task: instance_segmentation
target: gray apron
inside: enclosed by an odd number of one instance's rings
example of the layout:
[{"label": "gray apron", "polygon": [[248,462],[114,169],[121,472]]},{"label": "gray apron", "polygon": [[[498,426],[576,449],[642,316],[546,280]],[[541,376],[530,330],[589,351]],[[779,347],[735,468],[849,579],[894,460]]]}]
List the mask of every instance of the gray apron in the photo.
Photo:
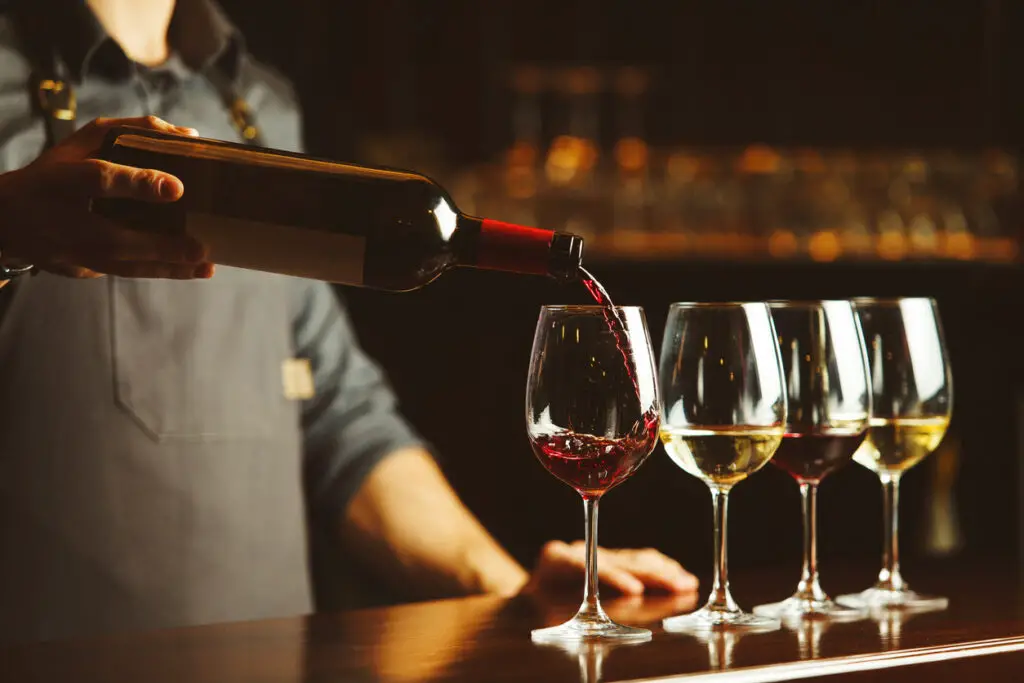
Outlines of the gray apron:
[{"label": "gray apron", "polygon": [[[21,277],[0,318],[0,633],[0,641],[47,639],[125,630],[263,618],[309,612],[312,608],[308,573],[299,404],[282,393],[282,364],[293,356],[291,286],[267,274],[222,268],[209,283],[107,278],[80,282],[46,274]],[[51,143],[74,128],[73,121],[52,115],[67,108],[68,88],[39,99]],[[36,74],[46,76],[45,67],[36,62]],[[238,125],[255,125],[241,116]]]}]

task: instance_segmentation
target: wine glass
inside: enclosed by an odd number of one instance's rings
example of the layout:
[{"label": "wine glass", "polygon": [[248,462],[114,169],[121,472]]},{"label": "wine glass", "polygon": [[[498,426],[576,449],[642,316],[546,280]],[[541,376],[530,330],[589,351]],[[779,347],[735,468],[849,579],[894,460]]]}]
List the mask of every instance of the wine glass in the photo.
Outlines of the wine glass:
[{"label": "wine glass", "polygon": [[879,475],[883,488],[885,535],[882,568],[874,586],[858,594],[839,596],[840,604],[861,608],[893,607],[919,609],[947,607],[947,598],[919,594],[909,589],[900,572],[898,548],[898,493],[901,476],[937,448],[948,428],[952,407],[952,377],[947,357],[939,314],[934,300],[927,298],[898,298],[894,299],[857,299],[852,301],[859,318],[867,346],[872,389],[872,415],[867,437],[854,456],[854,460]]},{"label": "wine glass", "polygon": [[651,639],[650,630],[619,625],[609,618],[599,603],[597,575],[597,535],[598,501],[606,492],[632,475],[651,453],[658,440],[659,404],[652,349],[643,309],[635,307],[573,306],[543,306],[535,333],[527,387],[526,412],[528,434],[535,454],[547,470],[577,491],[583,497],[586,526],[586,577],[583,602],[576,615],[564,624],[531,632],[534,642],[577,640],[593,637],[642,640]]},{"label": "wine glass", "polygon": [[852,305],[847,301],[769,302],[778,338],[787,387],[788,416],[785,435],[771,462],[792,476],[799,486],[802,502],[804,549],[802,575],[794,595],[781,602],[756,606],[753,613],[788,620],[805,616],[825,617],[843,620],[861,618],[863,610],[837,605],[820,587],[817,560],[816,502],[818,486],[823,478],[850,461],[865,438],[871,414],[871,393],[864,339]]},{"label": "wine glass", "polygon": [[708,631],[720,626],[750,630],[771,630],[781,627],[778,619],[743,613],[730,594],[727,573],[726,540],[727,502],[731,488],[769,462],[784,435],[787,413],[781,359],[775,330],[768,306],[764,302],[715,304],[679,303],[671,305],[661,351],[659,374],[664,403],[661,437],[667,453],[679,467],[708,484],[714,505],[714,582],[707,604],[697,612],[665,619],[662,626],[669,631]]}]

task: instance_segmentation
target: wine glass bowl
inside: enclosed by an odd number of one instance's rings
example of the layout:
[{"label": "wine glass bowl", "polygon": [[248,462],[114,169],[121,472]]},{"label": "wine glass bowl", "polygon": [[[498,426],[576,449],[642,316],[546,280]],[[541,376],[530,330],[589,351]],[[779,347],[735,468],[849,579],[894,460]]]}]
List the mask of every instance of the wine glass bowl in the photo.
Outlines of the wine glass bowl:
[{"label": "wine glass bowl", "polygon": [[559,626],[532,631],[534,641],[555,642],[594,638],[643,640],[652,637],[649,630],[618,625],[603,612],[598,599],[596,562],[598,501],[608,491],[623,482],[643,464],[657,443],[660,413],[653,352],[643,310],[638,307],[575,306],[543,306],[535,333],[526,393],[526,416],[528,436],[536,458],[553,475],[576,490],[583,497],[586,523],[586,583],[583,603],[573,619]]},{"label": "wine glass bowl", "polygon": [[821,480],[850,461],[865,438],[871,414],[871,393],[864,339],[854,310],[849,301],[777,301],[769,303],[778,338],[785,376],[788,413],[786,431],[772,463],[792,476],[799,486],[802,501],[804,550],[802,574],[795,593],[784,601],[756,606],[753,613],[787,620],[804,616],[848,620],[864,617],[862,610],[838,605],[821,588],[818,574],[816,505],[817,489]]},{"label": "wine glass bowl", "polygon": [[855,461],[878,475],[883,487],[885,527],[882,567],[876,585],[858,594],[840,596],[839,602],[854,607],[871,609],[892,607],[910,609],[943,608],[949,604],[945,597],[922,595],[910,590],[901,575],[898,546],[898,491],[902,475],[937,448],[949,425],[953,404],[952,379],[939,312],[934,300],[927,298],[904,298],[884,299],[860,298],[853,301],[865,338],[871,380],[872,414],[866,439],[854,456]]},{"label": "wine glass bowl", "polygon": [[782,438],[786,422],[785,387],[778,344],[770,312],[765,303],[675,303],[670,308],[660,356],[659,375],[664,404],[660,437],[669,456],[681,469],[705,482],[710,489],[715,509],[715,576],[708,603],[694,613],[667,618],[662,625],[668,631],[702,632],[723,627],[747,630],[768,630],[780,628],[780,620],[744,613],[732,598],[728,587],[726,551],[727,496],[732,487],[764,466],[771,459]]}]

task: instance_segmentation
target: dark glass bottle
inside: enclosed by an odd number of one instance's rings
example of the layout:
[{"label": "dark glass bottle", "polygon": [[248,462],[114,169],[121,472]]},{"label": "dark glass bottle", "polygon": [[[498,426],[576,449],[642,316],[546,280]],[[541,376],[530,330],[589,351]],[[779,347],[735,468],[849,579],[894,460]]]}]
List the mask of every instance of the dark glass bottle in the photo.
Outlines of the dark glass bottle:
[{"label": "dark glass bottle", "polygon": [[451,267],[468,267],[553,276],[562,279],[576,278],[583,254],[581,237],[468,216],[460,212],[444,189],[426,176],[406,171],[365,167],[318,159],[294,153],[131,128],[118,128],[110,132],[97,156],[112,162],[164,171],[181,178],[186,191],[178,202],[160,204],[121,199],[95,199],[92,211],[135,229],[189,234],[207,246],[213,263],[394,291],[414,290],[430,282]]}]

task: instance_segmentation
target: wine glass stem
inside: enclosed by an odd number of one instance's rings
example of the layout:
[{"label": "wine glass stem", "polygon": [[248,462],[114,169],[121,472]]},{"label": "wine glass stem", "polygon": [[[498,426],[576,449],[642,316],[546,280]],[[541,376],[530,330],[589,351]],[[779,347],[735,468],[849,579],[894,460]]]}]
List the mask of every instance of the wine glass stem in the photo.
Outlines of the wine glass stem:
[{"label": "wine glass stem", "polygon": [[885,536],[883,551],[882,566],[876,587],[881,589],[898,591],[906,588],[900,574],[898,540],[899,474],[888,474],[882,476],[883,495],[884,531]]},{"label": "wine glass stem", "polygon": [[597,554],[598,544],[598,497],[584,496],[585,528],[585,546],[586,550],[585,561],[586,578],[584,589],[583,603],[580,608],[578,616],[582,616],[600,619],[606,618],[599,603]]},{"label": "wine glass stem", "polygon": [[818,486],[816,482],[800,481],[800,488],[802,503],[803,529],[803,565],[801,579],[797,589],[797,595],[801,598],[811,600],[824,600],[826,597],[819,584],[817,556],[817,535],[816,502]]},{"label": "wine glass stem", "polygon": [[727,523],[728,487],[712,487],[711,491],[714,507],[714,576],[713,585],[707,608],[719,611],[738,611],[738,607],[729,592],[727,561]]}]

